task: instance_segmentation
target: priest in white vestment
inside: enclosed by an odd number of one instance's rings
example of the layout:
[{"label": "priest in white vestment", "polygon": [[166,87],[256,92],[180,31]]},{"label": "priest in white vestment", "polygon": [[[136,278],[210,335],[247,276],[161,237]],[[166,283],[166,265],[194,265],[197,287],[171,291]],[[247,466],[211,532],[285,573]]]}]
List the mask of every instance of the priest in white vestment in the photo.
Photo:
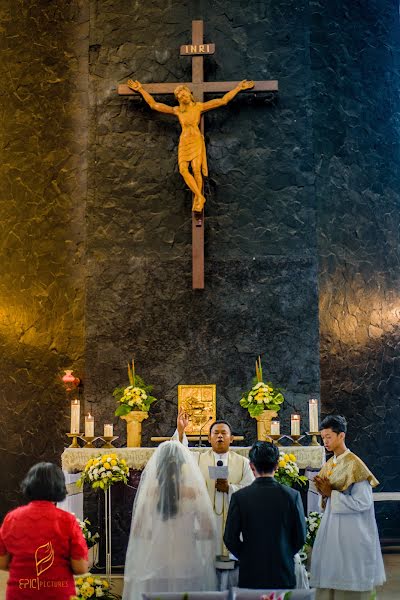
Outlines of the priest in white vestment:
[{"label": "priest in white vestment", "polygon": [[317,588],[316,600],[370,600],[374,588],[385,583],[385,574],[374,510],[372,489],[379,483],[361,459],[347,449],[345,443],[347,424],[345,418],[340,416],[328,416],[321,424],[321,434],[326,449],[335,454],[323,467],[314,481],[322,499],[322,505],[325,509],[312,551],[310,586]]},{"label": "priest in white vestment", "polygon": [[[230,425],[226,421],[220,420],[213,423],[209,430],[208,439],[212,448],[204,452],[195,453],[199,467],[204,477],[216,520],[217,530],[217,555],[228,557],[229,553],[223,542],[223,537],[230,499],[233,493],[246,486],[250,485],[254,480],[254,476],[250,468],[250,464],[248,459],[230,450],[230,446],[233,441],[233,437]],[[185,429],[189,423],[186,413],[182,412],[178,415],[177,424],[177,430],[173,437],[178,439],[185,445],[189,445],[185,433]],[[228,466],[228,478],[214,480],[209,477],[209,466]]]}]

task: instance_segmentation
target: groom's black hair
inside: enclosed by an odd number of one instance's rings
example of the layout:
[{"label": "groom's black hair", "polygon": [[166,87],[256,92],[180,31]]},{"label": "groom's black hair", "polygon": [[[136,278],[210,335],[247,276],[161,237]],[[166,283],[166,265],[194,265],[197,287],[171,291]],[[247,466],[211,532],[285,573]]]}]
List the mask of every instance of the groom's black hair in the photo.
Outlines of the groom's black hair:
[{"label": "groom's black hair", "polygon": [[224,424],[228,426],[230,430],[231,434],[233,434],[232,428],[229,422],[225,420],[215,420],[210,427],[209,432],[211,435],[211,432],[214,427],[215,426],[219,424]]},{"label": "groom's black hair", "polygon": [[276,445],[265,441],[258,441],[254,443],[249,452],[249,457],[250,463],[252,463],[259,474],[271,474],[277,467],[279,459],[279,450]]},{"label": "groom's black hair", "polygon": [[338,415],[330,415],[323,419],[320,425],[320,430],[325,429],[331,429],[334,433],[338,434],[344,432],[342,433],[347,433],[347,422],[344,416]]}]

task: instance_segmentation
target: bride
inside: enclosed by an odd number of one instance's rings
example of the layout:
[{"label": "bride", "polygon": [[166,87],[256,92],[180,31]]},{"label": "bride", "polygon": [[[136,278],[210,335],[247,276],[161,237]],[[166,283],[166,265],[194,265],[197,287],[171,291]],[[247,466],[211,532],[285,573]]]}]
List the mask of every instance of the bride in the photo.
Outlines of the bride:
[{"label": "bride", "polygon": [[161,444],[155,451],[143,472],[134,503],[130,536],[125,565],[123,600],[142,600],[142,593],[151,592],[174,592],[209,591],[217,589],[214,561],[216,550],[216,534],[213,511],[203,477],[189,450],[177,441],[169,441]]}]

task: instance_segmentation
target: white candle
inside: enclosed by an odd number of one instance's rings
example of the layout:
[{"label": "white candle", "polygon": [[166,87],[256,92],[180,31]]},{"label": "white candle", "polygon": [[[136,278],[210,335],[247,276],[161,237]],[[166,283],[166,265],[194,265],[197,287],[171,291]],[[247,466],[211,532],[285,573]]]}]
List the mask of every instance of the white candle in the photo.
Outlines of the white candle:
[{"label": "white candle", "polygon": [[94,437],[94,417],[90,415],[90,412],[85,418],[85,437]]},{"label": "white candle", "polygon": [[291,435],[300,435],[300,415],[298,414],[292,414],[291,417]]},{"label": "white candle", "polygon": [[71,402],[71,414],[70,433],[75,434],[79,434],[80,432],[80,403],[79,399],[73,399]]},{"label": "white candle", "polygon": [[316,399],[310,399],[309,402],[309,430],[311,433],[315,433],[319,431],[318,418],[318,400]]},{"label": "white candle", "polygon": [[113,437],[113,424],[104,424],[104,437]]},{"label": "white candle", "polygon": [[280,421],[278,420],[272,420],[271,423],[271,435],[280,435]]}]

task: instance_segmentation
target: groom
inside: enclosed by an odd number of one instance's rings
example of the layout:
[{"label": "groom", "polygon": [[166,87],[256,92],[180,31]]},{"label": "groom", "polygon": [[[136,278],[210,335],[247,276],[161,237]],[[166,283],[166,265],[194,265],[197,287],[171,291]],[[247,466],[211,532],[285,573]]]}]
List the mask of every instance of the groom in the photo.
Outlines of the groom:
[{"label": "groom", "polygon": [[[201,452],[195,453],[199,467],[204,477],[216,520],[217,530],[217,554],[225,557],[229,555],[223,541],[223,537],[230,500],[232,494],[242,488],[251,484],[255,480],[248,459],[230,450],[230,446],[233,441],[232,431],[229,423],[223,420],[217,420],[210,426],[208,440],[211,445],[211,449]],[[182,410],[178,415],[177,422],[177,431],[173,437],[178,437],[181,442],[187,446],[188,442],[185,432],[189,422],[188,415]],[[214,480],[209,477],[209,466],[228,466],[228,478]]]}]

